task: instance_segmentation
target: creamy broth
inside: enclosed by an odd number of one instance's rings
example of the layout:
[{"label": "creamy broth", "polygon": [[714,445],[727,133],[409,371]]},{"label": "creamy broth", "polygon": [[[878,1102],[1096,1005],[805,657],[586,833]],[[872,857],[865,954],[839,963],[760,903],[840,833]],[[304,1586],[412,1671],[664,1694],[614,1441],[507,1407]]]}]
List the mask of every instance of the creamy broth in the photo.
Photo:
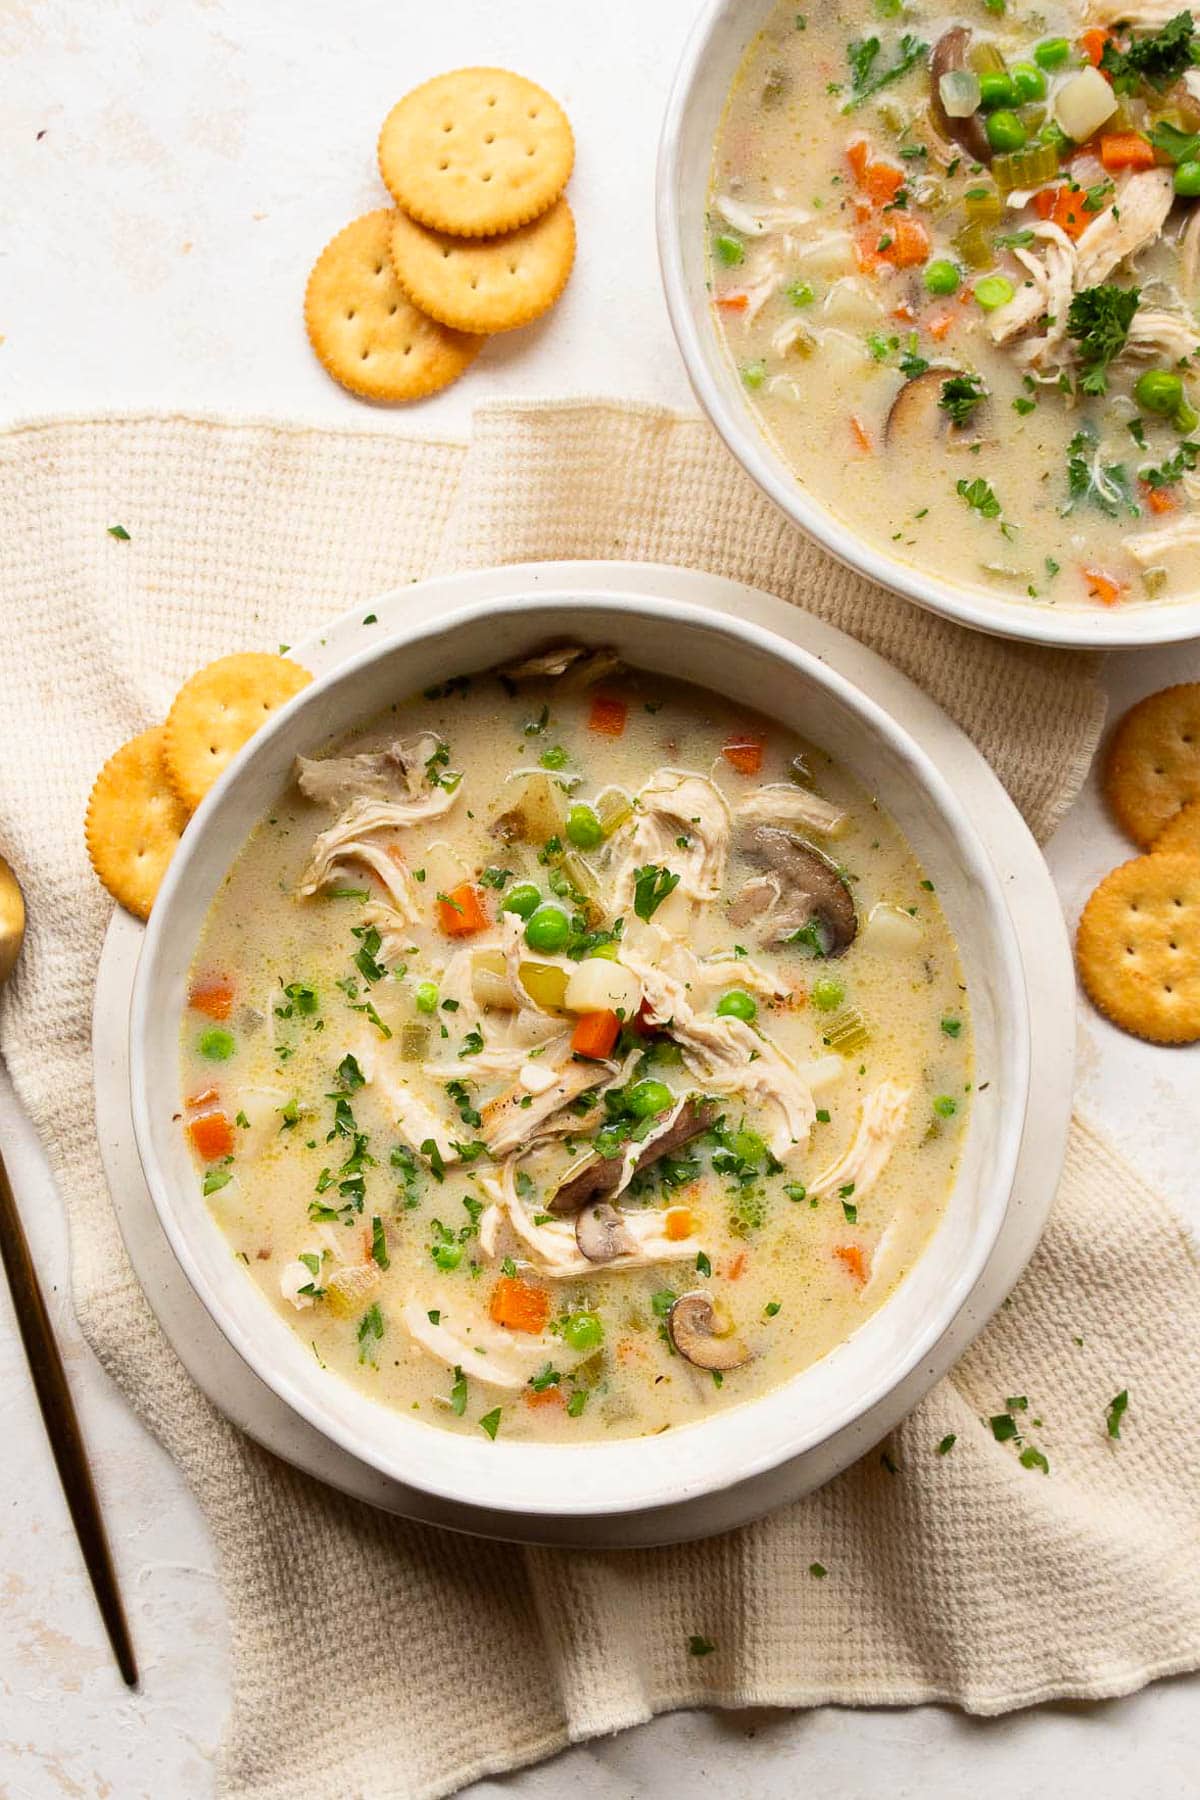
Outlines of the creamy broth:
[{"label": "creamy broth", "polygon": [[731,95],[716,146],[708,218],[714,317],[762,427],[806,488],[868,540],[914,566],[994,592],[1058,606],[1114,605],[1194,594],[1200,579],[1200,403],[1196,358],[1200,345],[1200,81],[1192,16],[1148,4],[1120,10],[1100,0],[1085,11],[1049,0],[1035,12],[1001,7],[947,17],[927,0],[816,4],[781,5],[749,51]]},{"label": "creamy broth", "polygon": [[568,651],[566,672],[473,676],[412,699],[309,764],[247,843],[214,901],[195,959],[181,1045],[182,1117],[209,1207],[264,1297],[332,1374],[439,1427],[515,1438],[571,1441],[659,1432],[764,1393],[838,1346],[893,1292],[936,1228],[953,1179],[972,1086],[969,1010],[956,953],[935,892],[894,825],[843,770],[778,724],[695,688]]}]

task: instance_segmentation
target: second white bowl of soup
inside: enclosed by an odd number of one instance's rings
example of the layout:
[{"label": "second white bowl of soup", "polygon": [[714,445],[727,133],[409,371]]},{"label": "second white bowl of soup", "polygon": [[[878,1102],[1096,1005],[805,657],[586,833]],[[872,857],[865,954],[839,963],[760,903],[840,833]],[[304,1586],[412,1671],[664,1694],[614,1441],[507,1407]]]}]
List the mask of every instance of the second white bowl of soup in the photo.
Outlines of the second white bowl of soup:
[{"label": "second white bowl of soup", "polygon": [[1026,1020],[1012,933],[994,875],[944,782],[894,726],[817,662],[755,630],[672,606],[614,600],[566,608],[540,602],[477,613],[371,654],[306,692],[254,743],[195,820],[154,912],[134,999],[134,1091],[138,1136],[155,1200],[177,1253],[218,1322],[259,1373],[306,1417],[366,1462],[437,1497],[526,1517],[646,1510],[740,1482],[832,1434],[898,1382],[956,1314],[996,1237],[1008,1195],[1025,1103]]},{"label": "second white bowl of soup", "polygon": [[1200,177],[1200,37],[1190,11],[1129,30],[1112,7],[1050,6],[1033,19],[1001,8],[959,22],[923,0],[899,8],[720,0],[696,28],[669,104],[659,164],[659,247],[671,317],[697,394],[744,467],[799,524],[863,573],[917,602],[987,631],[1069,644],[1146,643],[1200,633]]}]

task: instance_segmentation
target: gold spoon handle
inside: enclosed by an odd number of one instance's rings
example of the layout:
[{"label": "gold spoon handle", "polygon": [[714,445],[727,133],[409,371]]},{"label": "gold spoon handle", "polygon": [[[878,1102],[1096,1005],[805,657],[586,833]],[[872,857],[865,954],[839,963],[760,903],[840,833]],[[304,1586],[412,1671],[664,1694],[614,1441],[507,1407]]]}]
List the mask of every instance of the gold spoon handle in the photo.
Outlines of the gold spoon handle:
[{"label": "gold spoon handle", "polygon": [[30,1370],[54,1458],[99,1609],[124,1682],[131,1688],[137,1685],[138,1673],[117,1579],[80,1427],[58,1347],[4,1164],[0,1155],[0,1250]]}]

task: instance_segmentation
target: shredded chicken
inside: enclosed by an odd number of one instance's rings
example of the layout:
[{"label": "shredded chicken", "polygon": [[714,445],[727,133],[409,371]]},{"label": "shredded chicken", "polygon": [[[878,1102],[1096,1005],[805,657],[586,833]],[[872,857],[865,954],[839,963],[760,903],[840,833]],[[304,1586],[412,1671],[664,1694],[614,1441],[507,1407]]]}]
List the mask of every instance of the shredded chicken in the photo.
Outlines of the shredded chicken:
[{"label": "shredded chicken", "polygon": [[413,800],[420,794],[425,783],[426,766],[439,749],[441,741],[434,733],[426,732],[405,740],[398,740],[384,750],[360,753],[346,757],[316,759],[299,756],[295,759],[295,772],[298,786],[306,797],[321,805],[342,806],[354,798],[394,799],[404,795]]},{"label": "shredded chicken", "polygon": [[459,1156],[453,1141],[457,1129],[440,1117],[415,1093],[393,1065],[393,1060],[384,1047],[377,1050],[374,1044],[364,1039],[353,1047],[366,1083],[374,1084],[391,1119],[410,1148],[419,1152],[424,1144],[432,1140],[446,1165],[456,1162]]},{"label": "shredded chicken", "polygon": [[1136,172],[1119,188],[1112,203],[1085,229],[1074,245],[1076,261],[1075,286],[1077,291],[1102,283],[1119,263],[1136,254],[1159,237],[1174,200],[1172,171],[1166,167]]},{"label": "shredded chicken", "polygon": [[637,795],[634,821],[625,858],[616,876],[613,910],[623,914],[633,905],[637,869],[650,864],[664,865],[679,876],[679,891],[695,900],[710,901],[720,897],[731,833],[729,806],[720,791],[705,776],[665,766],[654,773]]},{"label": "shredded chicken", "polygon": [[1180,255],[1181,281],[1184,293],[1191,304],[1195,305],[1200,299],[1200,208],[1195,208],[1180,238]]},{"label": "shredded chicken", "polygon": [[519,1084],[529,1092],[537,1094],[547,1091],[557,1078],[570,1044],[569,1034],[563,1034],[560,1038],[548,1040],[534,1063],[530,1061],[531,1049],[529,1045],[488,1043],[481,1052],[446,1062],[429,1062],[422,1064],[422,1073],[437,1080],[516,1075],[520,1077]]},{"label": "shredded chicken", "polygon": [[826,836],[836,836],[844,826],[847,816],[845,811],[812,792],[792,783],[765,784],[738,801],[735,811],[739,820],[782,825],[803,825]]},{"label": "shredded chicken", "polygon": [[460,789],[429,787],[417,798],[405,800],[383,800],[367,797],[355,798],[336,822],[314,840],[311,859],[302,877],[298,892],[308,898],[344,873],[344,864],[355,861],[368,867],[383,884],[397,913],[405,920],[415,921],[419,915],[416,891],[398,843],[385,841],[390,835],[449,811]]},{"label": "shredded chicken", "polygon": [[518,1390],[525,1386],[531,1375],[553,1355],[557,1362],[563,1355],[562,1340],[524,1334],[519,1336],[476,1317],[460,1337],[443,1322],[433,1323],[423,1302],[414,1298],[401,1307],[400,1318],[415,1343],[447,1368],[459,1368],[471,1379],[502,1390]]},{"label": "shredded chicken", "polygon": [[1060,227],[1046,220],[1033,227],[1034,237],[1046,246],[1042,258],[1022,247],[1013,252],[1029,274],[1031,283],[1018,288],[1013,299],[990,315],[988,328],[994,343],[1003,344],[1034,326],[1043,318],[1052,318],[1054,322],[1038,341],[1039,352],[1043,354],[1064,338],[1076,267],[1075,248]]},{"label": "shredded chicken", "polygon": [[284,1265],[280,1272],[279,1283],[281,1296],[299,1311],[313,1306],[314,1296],[310,1293],[302,1293],[300,1289],[316,1287],[317,1281],[312,1270],[303,1262],[298,1259]]},{"label": "shredded chicken", "polygon": [[1125,541],[1125,548],[1143,568],[1151,567],[1182,550],[1200,549],[1200,516],[1190,512],[1157,531],[1132,534]]},{"label": "shredded chicken", "polygon": [[859,1123],[853,1141],[837,1160],[807,1185],[810,1197],[817,1198],[852,1184],[856,1202],[870,1190],[889,1161],[905,1123],[911,1091],[908,1087],[886,1079],[867,1094],[862,1104]]},{"label": "shredded chicken", "polygon": [[751,207],[727,195],[717,196],[713,208],[724,222],[748,238],[760,238],[805,227],[812,222],[812,212],[802,208],[784,205]]},{"label": "shredded chicken", "polygon": [[1169,22],[1181,9],[1180,0],[1089,0],[1086,10],[1086,21],[1089,25],[1110,27],[1118,25],[1127,25],[1138,30],[1157,30]]},{"label": "shredded chicken", "polygon": [[479,1183],[492,1201],[481,1220],[479,1243],[485,1254],[494,1255],[499,1226],[506,1218],[545,1279],[566,1279],[619,1269],[650,1266],[658,1263],[696,1258],[698,1241],[694,1234],[681,1239],[667,1238],[663,1213],[642,1207],[621,1212],[622,1223],[636,1247],[599,1266],[582,1255],[576,1240],[574,1221],[564,1218],[537,1225],[519,1198],[515,1189],[516,1157],[505,1164],[498,1177],[483,1176]]},{"label": "shredded chicken", "polygon": [[1142,306],[1135,315],[1129,330],[1125,353],[1137,357],[1144,357],[1176,363],[1194,356],[1200,349],[1200,330],[1194,318],[1181,310],[1165,308],[1147,308]]},{"label": "shredded chicken", "polygon": [[708,1091],[744,1094],[748,1100],[767,1106],[778,1121],[770,1139],[771,1152],[782,1162],[798,1142],[807,1142],[817,1112],[811,1090],[795,1062],[768,1037],[740,1018],[697,1013],[692,1003],[692,993],[703,981],[702,964],[684,944],[668,944],[656,962],[645,961],[628,949],[624,958],[642,978],[649,1023],[668,1027],[681,1048],[684,1064]]}]

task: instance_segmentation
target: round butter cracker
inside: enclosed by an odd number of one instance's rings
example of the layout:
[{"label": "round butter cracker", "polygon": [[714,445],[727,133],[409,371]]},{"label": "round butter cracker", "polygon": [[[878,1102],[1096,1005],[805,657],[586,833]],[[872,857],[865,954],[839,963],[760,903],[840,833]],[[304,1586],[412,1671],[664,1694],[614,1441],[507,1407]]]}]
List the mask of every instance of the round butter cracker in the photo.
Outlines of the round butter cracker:
[{"label": "round butter cracker", "polygon": [[417,307],[442,323],[462,331],[493,334],[523,326],[547,311],[558,299],[570,274],[575,252],[575,228],[566,198],[561,198],[534,221],[495,238],[471,239],[433,231],[397,211],[391,231],[391,257],[400,286]]},{"label": "round butter cracker", "polygon": [[1200,682],[1177,685],[1147,696],[1128,711],[1118,725],[1109,744],[1104,771],[1104,792],[1116,819],[1132,839],[1143,849],[1150,848],[1169,821],[1189,802],[1200,797]]},{"label": "round butter cracker", "polygon": [[1077,931],[1077,959],[1083,986],[1098,1009],[1124,1030],[1159,1044],[1177,1044],[1200,1040],[1200,857],[1176,853],[1158,853],[1126,862],[1103,879],[1086,904]]},{"label": "round butter cracker", "polygon": [[563,191],[573,166],[574,144],[570,124],[555,100],[536,84],[506,70],[468,67],[433,78],[401,99],[384,120],[378,144],[379,165],[384,182],[405,214],[431,229],[465,237],[489,236],[515,229],[545,212]]},{"label": "round butter cracker", "polygon": [[305,321],[312,348],[330,376],[352,392],[377,401],[407,401],[431,394],[453,382],[475,358],[484,339],[455,332],[419,311],[401,290],[393,269],[389,247],[394,211],[380,208],[353,221],[326,246],[310,274],[305,299]]},{"label": "round butter cracker", "polygon": [[163,755],[164,731],[160,726],[143,732],[124,745],[106,762],[91,791],[85,822],[86,847],[96,876],[116,901],[139,919],[147,919],[167,868],[189,818],[188,811],[169,783]]},{"label": "round butter cracker", "polygon": [[221,658],[197,672],[179,690],[164,726],[163,756],[168,777],[179,799],[194,810],[235,755],[272,714],[311,681],[311,675],[297,664],[281,656],[262,653],[242,653]]},{"label": "round butter cracker", "polygon": [[1200,799],[1188,802],[1165,826],[1153,841],[1152,853],[1175,852],[1200,857]]}]

